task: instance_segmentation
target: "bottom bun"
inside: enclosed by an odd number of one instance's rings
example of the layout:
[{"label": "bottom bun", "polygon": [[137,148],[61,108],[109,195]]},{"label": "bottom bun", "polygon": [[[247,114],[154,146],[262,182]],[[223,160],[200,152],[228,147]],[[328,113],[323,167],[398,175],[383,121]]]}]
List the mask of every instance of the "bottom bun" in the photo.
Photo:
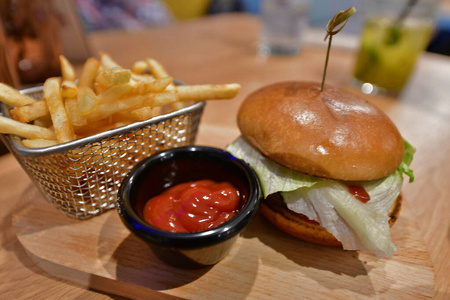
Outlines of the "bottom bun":
[{"label": "bottom bun", "polygon": [[[336,238],[317,222],[310,220],[305,216],[294,212],[288,209],[279,193],[268,196],[262,203],[260,210],[263,215],[272,223],[281,230],[291,235],[306,241],[313,243],[330,246],[342,246],[341,242],[336,239]],[[400,194],[393,205],[389,214],[390,217],[389,224],[392,227],[398,217],[401,208],[402,198],[401,194]]]}]

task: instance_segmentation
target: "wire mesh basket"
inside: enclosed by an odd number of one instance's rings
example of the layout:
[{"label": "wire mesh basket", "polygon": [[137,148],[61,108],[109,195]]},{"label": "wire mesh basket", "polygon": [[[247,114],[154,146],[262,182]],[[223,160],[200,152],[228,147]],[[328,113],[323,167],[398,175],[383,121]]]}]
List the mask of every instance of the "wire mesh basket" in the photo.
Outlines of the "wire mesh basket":
[{"label": "wire mesh basket", "polygon": [[[33,149],[24,147],[18,137],[9,135],[0,135],[0,137],[44,195],[57,209],[66,215],[78,219],[87,219],[100,214],[115,207],[117,192],[123,178],[136,163],[155,153],[171,148],[194,144],[205,102],[198,102],[176,111],[167,113],[142,122],[138,122],[122,127],[110,130],[94,135],[51,147]],[[36,99],[42,99],[42,87],[23,90],[22,92]],[[9,117],[9,108],[3,104],[0,113]]]}]

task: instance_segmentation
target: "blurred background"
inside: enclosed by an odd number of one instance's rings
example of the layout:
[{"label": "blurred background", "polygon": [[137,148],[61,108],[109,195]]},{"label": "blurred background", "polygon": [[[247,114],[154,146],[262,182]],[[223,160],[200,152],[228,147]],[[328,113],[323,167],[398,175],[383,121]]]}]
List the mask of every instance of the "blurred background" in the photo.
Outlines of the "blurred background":
[{"label": "blurred background", "polygon": [[[120,27],[132,30],[144,26],[163,26],[173,23],[220,13],[243,12],[259,15],[262,0],[192,0],[188,1],[176,0],[162,0],[158,1],[150,0],[113,1],[103,0],[73,0],[74,7],[79,15],[84,30],[89,31],[102,30]],[[361,1],[353,0],[311,0],[309,15],[309,24],[311,28],[319,28],[323,30],[329,20],[336,12],[353,6],[357,7],[361,5]],[[436,31],[427,50],[441,54],[450,55],[450,0],[440,0],[441,9],[438,10]],[[351,23],[346,28],[346,33],[359,34],[361,29],[361,21],[357,13],[352,19]]]},{"label": "blurred background", "polygon": [[[238,12],[252,14],[256,17],[260,16],[262,0],[92,0],[0,0],[0,78],[0,82],[4,82],[18,88],[35,85],[43,82],[45,78],[60,74],[58,55],[63,53],[69,60],[82,62],[91,55],[85,36],[91,32],[118,29],[133,31],[148,27],[163,26],[170,26],[179,22],[188,22],[193,19],[207,17],[212,15]],[[308,15],[308,32],[312,33],[316,30],[322,34],[329,19],[338,11],[354,6],[362,5],[360,0],[310,0]],[[440,0],[438,6],[435,28],[426,51],[448,56],[450,52],[450,0]],[[362,23],[360,14],[356,14],[346,27],[345,35],[356,37],[360,34]],[[6,149],[0,141],[0,154],[7,153]],[[351,41],[358,41],[354,37]]]}]

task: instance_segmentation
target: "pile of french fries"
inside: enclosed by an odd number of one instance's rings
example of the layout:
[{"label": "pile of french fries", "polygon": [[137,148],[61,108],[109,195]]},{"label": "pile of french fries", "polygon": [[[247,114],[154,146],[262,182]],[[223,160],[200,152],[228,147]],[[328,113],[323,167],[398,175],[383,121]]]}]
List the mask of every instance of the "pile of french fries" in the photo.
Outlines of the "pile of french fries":
[{"label": "pile of french fries", "polygon": [[162,107],[168,107],[172,110],[181,109],[186,102],[234,98],[240,90],[240,84],[175,85],[172,78],[163,66],[157,60],[149,58],[135,62],[130,69],[124,68],[114,61],[109,54],[101,52],[98,59],[92,57],[87,59],[77,77],[74,67],[64,56],[60,56],[61,70],[61,77],[48,78],[43,85],[43,98],[37,101],[13,88],[0,82],[0,101],[11,107],[10,114],[11,118],[0,116],[0,133],[17,135],[22,138],[23,145],[32,148],[48,147],[123,126],[134,122],[146,120],[162,113]]}]

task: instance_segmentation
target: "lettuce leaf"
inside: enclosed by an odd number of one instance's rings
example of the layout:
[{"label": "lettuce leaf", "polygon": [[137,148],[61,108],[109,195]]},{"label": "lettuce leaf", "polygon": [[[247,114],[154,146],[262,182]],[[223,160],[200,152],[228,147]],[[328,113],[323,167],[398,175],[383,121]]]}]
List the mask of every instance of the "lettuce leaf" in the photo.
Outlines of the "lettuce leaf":
[{"label": "lettuce leaf", "polygon": [[402,162],[398,168],[397,170],[402,173],[403,173],[409,177],[409,181],[411,184],[414,180],[414,175],[413,171],[410,167],[410,165],[413,159],[414,153],[415,155],[416,150],[411,144],[404,139],[404,149],[405,147],[404,153],[404,157]]},{"label": "lettuce leaf", "polygon": [[370,181],[351,182],[351,184],[363,186],[370,196],[370,201],[366,203],[359,202],[348,190],[347,182],[325,179],[296,172],[284,167],[265,157],[242,137],[240,137],[226,149],[235,156],[245,161],[255,170],[260,180],[265,197],[276,192],[280,192],[288,208],[295,212],[300,213],[312,220],[317,221],[338,239],[343,244],[343,248],[349,250],[369,249],[379,257],[390,256],[397,250],[391,239],[388,214],[390,209],[401,191],[403,180],[402,174],[409,176],[411,182],[414,178],[413,172],[410,166],[415,150],[405,139],[405,155],[402,163],[394,173],[384,178]]},{"label": "lettuce leaf", "polygon": [[[295,190],[304,187],[311,187],[325,179],[297,172],[283,166],[267,158],[251,145],[241,136],[225,149],[238,158],[242,159],[248,163],[257,173],[261,183],[263,191],[265,197],[276,192],[283,192]],[[416,149],[404,139],[405,150],[404,157],[402,162],[396,171],[399,175],[404,174],[410,178],[409,182],[414,181],[414,175],[413,170],[409,167],[413,159]]]},{"label": "lettuce leaf", "polygon": [[236,157],[245,161],[254,169],[258,176],[261,184],[264,195],[266,197],[271,194],[281,191],[291,191],[303,187],[310,187],[323,180],[322,178],[308,175],[297,172],[283,166],[265,157],[245,140],[241,135],[239,138],[225,149]]},{"label": "lettuce leaf", "polygon": [[363,186],[370,196],[370,201],[363,203],[358,200],[349,193],[347,184],[333,180],[325,180],[310,188],[301,188],[294,191],[281,193],[288,208],[293,211],[305,215],[310,219],[318,222],[337,238],[343,244],[343,248],[347,250],[354,250],[369,249],[379,257],[392,256],[396,249],[391,239],[388,214],[400,192],[403,180],[400,173],[396,172],[384,179],[365,182],[352,182],[352,184]]}]

